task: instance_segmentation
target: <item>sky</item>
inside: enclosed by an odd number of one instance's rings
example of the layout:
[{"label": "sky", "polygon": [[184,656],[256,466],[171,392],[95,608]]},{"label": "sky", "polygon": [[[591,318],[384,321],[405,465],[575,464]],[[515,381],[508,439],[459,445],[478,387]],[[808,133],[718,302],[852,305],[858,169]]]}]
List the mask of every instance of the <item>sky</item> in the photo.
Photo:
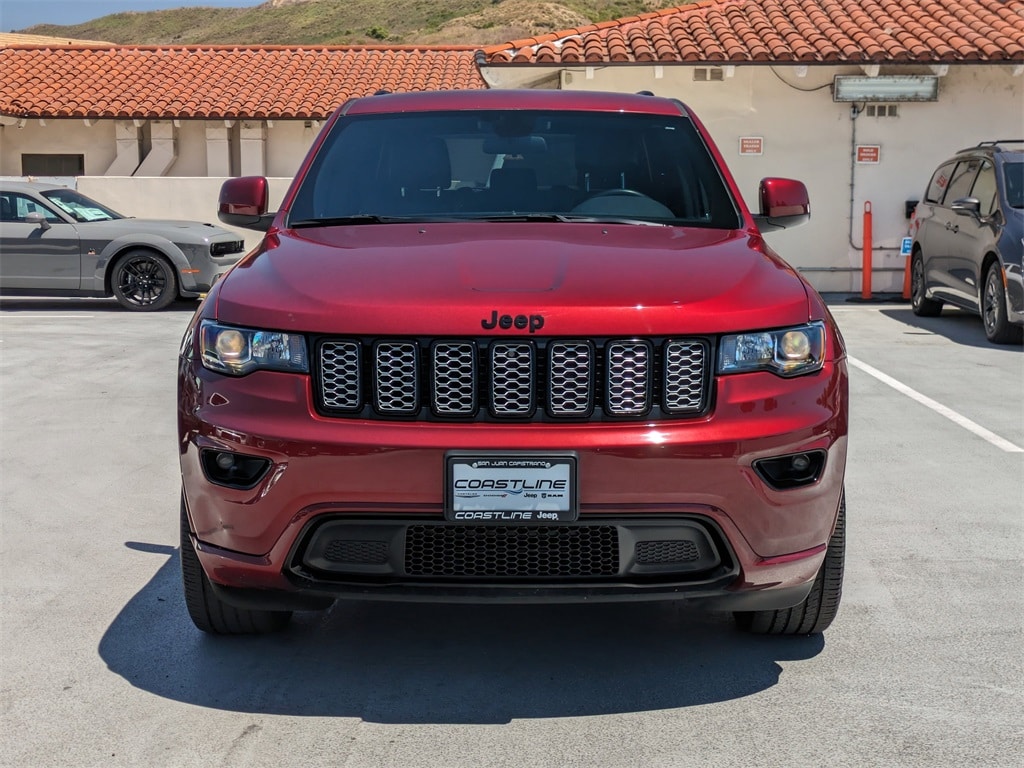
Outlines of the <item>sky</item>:
[{"label": "sky", "polygon": [[251,7],[262,4],[263,0],[0,0],[0,33],[21,30],[36,24],[58,24],[62,25],[77,24],[115,13],[130,11],[146,11],[193,6],[208,7]]}]

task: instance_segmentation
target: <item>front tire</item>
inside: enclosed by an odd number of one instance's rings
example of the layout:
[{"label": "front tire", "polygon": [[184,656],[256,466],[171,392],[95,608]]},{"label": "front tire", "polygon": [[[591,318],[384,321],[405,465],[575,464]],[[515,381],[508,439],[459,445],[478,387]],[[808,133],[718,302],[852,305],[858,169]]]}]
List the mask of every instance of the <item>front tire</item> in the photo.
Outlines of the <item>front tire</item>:
[{"label": "front tire", "polygon": [[134,311],[157,311],[165,308],[177,298],[177,283],[171,266],[165,259],[150,251],[144,250],[134,250],[124,254],[116,261],[112,272],[111,285],[114,296],[124,308]]},{"label": "front tire", "polygon": [[1024,335],[1024,328],[1012,324],[1008,321],[1006,305],[1006,297],[1001,268],[998,262],[993,262],[987,271],[984,282],[981,306],[981,312],[986,336],[990,342],[998,344],[1020,344]]},{"label": "front tire", "polygon": [[911,268],[911,299],[912,309],[915,315],[926,317],[934,317],[940,314],[943,306],[942,302],[927,298],[925,288],[923,257],[922,251],[918,249],[913,254]]},{"label": "front tire", "polygon": [[193,545],[184,500],[182,496],[180,516],[180,545],[181,567],[185,600],[190,617],[197,628],[204,632],[219,635],[264,634],[280,631],[288,625],[292,615],[291,611],[254,610],[237,608],[222,601],[215,595],[205,574]]},{"label": "front tire", "polygon": [[787,609],[740,612],[733,614],[739,629],[755,634],[788,635],[819,634],[829,627],[838,612],[841,599],[845,557],[845,494],[842,494],[835,529],[829,541],[824,560],[809,594],[802,603]]}]

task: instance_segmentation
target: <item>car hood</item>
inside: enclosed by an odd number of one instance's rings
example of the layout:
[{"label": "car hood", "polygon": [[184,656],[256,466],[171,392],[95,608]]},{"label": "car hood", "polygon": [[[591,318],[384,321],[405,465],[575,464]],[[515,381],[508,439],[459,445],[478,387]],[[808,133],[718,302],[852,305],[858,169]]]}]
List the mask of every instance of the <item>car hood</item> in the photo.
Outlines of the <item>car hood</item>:
[{"label": "car hood", "polygon": [[123,218],[119,219],[75,223],[75,225],[84,237],[94,239],[101,235],[111,238],[142,232],[163,237],[173,242],[190,241],[206,241],[241,240],[241,237],[218,226],[201,222],[158,219]]},{"label": "car hood", "polygon": [[[468,335],[489,333],[524,334],[542,318],[543,335],[699,334],[790,325],[808,320],[808,299],[804,281],[753,233],[692,228],[566,223],[484,223],[477,222],[350,226],[269,233],[262,247],[239,263],[219,284],[215,313],[221,321],[240,325],[307,332],[386,335]],[[512,327],[502,329],[500,318],[508,314]]]}]

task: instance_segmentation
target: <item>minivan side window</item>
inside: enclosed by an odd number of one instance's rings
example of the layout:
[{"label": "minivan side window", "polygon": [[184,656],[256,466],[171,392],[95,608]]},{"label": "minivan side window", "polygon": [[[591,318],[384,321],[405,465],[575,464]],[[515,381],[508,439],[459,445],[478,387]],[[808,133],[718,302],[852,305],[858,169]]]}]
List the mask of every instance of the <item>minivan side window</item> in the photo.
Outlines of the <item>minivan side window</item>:
[{"label": "minivan side window", "polygon": [[996,209],[997,188],[994,167],[990,161],[984,160],[970,195],[980,201],[979,213],[983,216],[990,216]]},{"label": "minivan side window", "polygon": [[925,202],[930,203],[940,203],[947,188],[955,166],[954,161],[943,165],[938,168],[932,178],[925,195]]},{"label": "minivan side window", "polygon": [[956,200],[970,196],[971,190],[981,163],[979,159],[973,158],[958,163],[949,182],[943,203],[947,208]]}]

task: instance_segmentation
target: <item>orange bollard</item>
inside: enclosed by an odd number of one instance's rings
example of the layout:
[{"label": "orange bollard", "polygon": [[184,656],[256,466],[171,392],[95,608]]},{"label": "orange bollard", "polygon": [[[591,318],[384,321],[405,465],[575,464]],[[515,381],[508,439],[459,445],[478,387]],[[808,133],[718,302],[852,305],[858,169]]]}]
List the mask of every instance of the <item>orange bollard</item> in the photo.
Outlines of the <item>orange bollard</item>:
[{"label": "orange bollard", "polygon": [[872,207],[870,201],[865,201],[864,206],[863,235],[863,242],[862,251],[863,255],[862,278],[862,287],[861,298],[864,300],[871,300],[872,268]]}]

